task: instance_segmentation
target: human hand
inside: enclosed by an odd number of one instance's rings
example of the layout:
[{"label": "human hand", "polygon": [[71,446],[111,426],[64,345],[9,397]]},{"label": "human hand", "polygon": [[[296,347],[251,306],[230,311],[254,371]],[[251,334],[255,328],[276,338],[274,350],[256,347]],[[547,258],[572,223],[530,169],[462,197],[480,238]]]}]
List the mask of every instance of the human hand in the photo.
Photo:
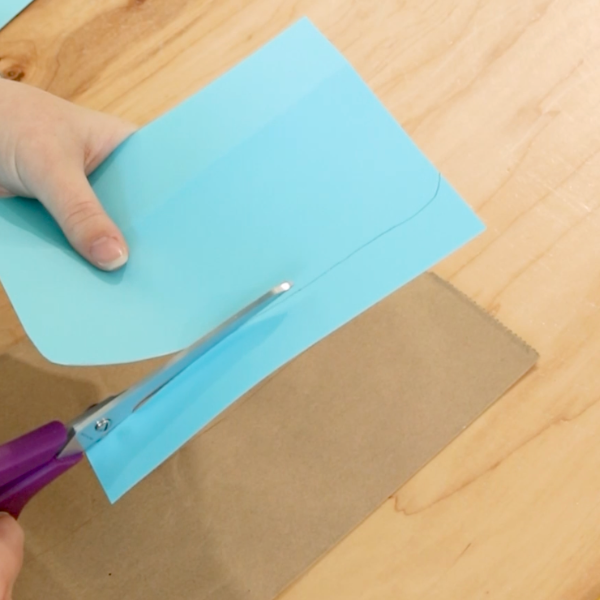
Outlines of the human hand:
[{"label": "human hand", "polygon": [[85,258],[100,269],[111,271],[122,267],[128,259],[128,249],[122,234],[108,216],[97,199],[86,177],[105,160],[116,147],[135,131],[135,126],[114,117],[77,106],[43,91],[21,83],[0,79],[0,197],[19,196],[38,199],[54,218],[74,248]]},{"label": "human hand", "polygon": [[16,579],[21,568],[23,557],[23,533],[21,528],[13,518],[3,513],[0,513],[0,600],[11,600],[12,596],[12,590]]}]

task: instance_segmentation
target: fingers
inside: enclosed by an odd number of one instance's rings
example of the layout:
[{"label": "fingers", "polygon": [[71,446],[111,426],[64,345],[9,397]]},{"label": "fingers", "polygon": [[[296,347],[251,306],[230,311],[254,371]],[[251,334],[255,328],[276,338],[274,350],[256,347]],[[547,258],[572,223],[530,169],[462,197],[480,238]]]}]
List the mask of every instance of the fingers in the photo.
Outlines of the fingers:
[{"label": "fingers", "polygon": [[[118,118],[73,105],[59,98],[27,86],[15,85],[7,88],[0,100],[0,155],[0,196],[14,195],[35,198],[41,201],[57,222],[74,248],[93,265],[108,271],[120,268],[128,261],[128,249],[122,234],[108,216],[95,195],[86,176],[96,169],[120,143],[135,131],[135,126]],[[6,94],[11,96],[10,102],[6,103]]]},{"label": "fingers", "polygon": [[23,558],[23,533],[20,527],[13,518],[0,512],[0,600],[11,600],[13,587],[21,567]]},{"label": "fingers", "polygon": [[[50,211],[75,249],[85,258],[100,269],[112,271],[121,267],[128,261],[128,249],[124,238],[116,226],[108,217],[94,193],[86,177],[82,177],[82,173],[73,173],[67,180],[64,175],[56,181],[56,187],[50,190],[47,207]],[[93,172],[122,142],[136,131],[136,125],[111,116],[86,111],[90,128],[86,145],[90,150],[85,162],[85,175]]]},{"label": "fingers", "polygon": [[128,260],[128,249],[123,236],[115,224],[107,215],[93,191],[82,168],[63,166],[59,172],[55,172],[49,177],[39,195],[39,199],[55,219],[74,248],[85,258],[94,265],[103,270],[112,271],[121,268]]}]

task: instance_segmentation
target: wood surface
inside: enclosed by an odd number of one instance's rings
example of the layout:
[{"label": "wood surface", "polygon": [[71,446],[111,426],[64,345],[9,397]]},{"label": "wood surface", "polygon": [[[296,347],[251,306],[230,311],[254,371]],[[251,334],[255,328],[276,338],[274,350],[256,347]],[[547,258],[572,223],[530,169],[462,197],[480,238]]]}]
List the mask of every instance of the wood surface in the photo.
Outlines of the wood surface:
[{"label": "wood surface", "polygon": [[[301,16],[306,15],[335,43],[422,149],[489,226],[486,233],[435,269],[531,343],[542,354],[538,367],[285,594],[285,600],[355,599],[541,599],[598,600],[600,589],[600,2],[587,0],[38,0],[0,33],[0,72],[86,106],[107,111],[143,124],[198,90]],[[3,293],[0,298],[0,351],[25,336]]]}]

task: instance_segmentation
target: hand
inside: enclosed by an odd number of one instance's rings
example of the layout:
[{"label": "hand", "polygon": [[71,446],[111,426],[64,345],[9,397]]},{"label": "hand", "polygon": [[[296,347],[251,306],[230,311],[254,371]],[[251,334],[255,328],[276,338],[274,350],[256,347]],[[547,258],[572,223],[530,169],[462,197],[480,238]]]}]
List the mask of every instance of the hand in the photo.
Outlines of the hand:
[{"label": "hand", "polygon": [[39,200],[55,219],[74,248],[91,263],[104,270],[114,270],[124,265],[128,258],[128,249],[122,234],[106,214],[89,184],[87,177],[119,144],[135,131],[135,127],[114,117],[79,107],[43,91],[24,84],[0,79],[0,197],[20,196]]},{"label": "hand", "polygon": [[12,596],[12,590],[16,579],[21,568],[23,557],[23,533],[20,527],[14,519],[6,514],[0,513],[0,600],[11,600]]}]

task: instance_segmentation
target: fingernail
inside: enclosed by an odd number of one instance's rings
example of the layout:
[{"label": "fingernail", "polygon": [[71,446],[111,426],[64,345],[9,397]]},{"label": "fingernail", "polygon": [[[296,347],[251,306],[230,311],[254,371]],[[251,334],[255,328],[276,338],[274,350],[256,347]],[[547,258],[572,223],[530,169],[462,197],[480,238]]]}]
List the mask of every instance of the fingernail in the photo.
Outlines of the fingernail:
[{"label": "fingernail", "polygon": [[127,262],[128,256],[120,242],[114,238],[106,237],[102,237],[94,242],[91,247],[90,252],[92,259],[96,265],[105,270],[112,271],[121,267]]}]

